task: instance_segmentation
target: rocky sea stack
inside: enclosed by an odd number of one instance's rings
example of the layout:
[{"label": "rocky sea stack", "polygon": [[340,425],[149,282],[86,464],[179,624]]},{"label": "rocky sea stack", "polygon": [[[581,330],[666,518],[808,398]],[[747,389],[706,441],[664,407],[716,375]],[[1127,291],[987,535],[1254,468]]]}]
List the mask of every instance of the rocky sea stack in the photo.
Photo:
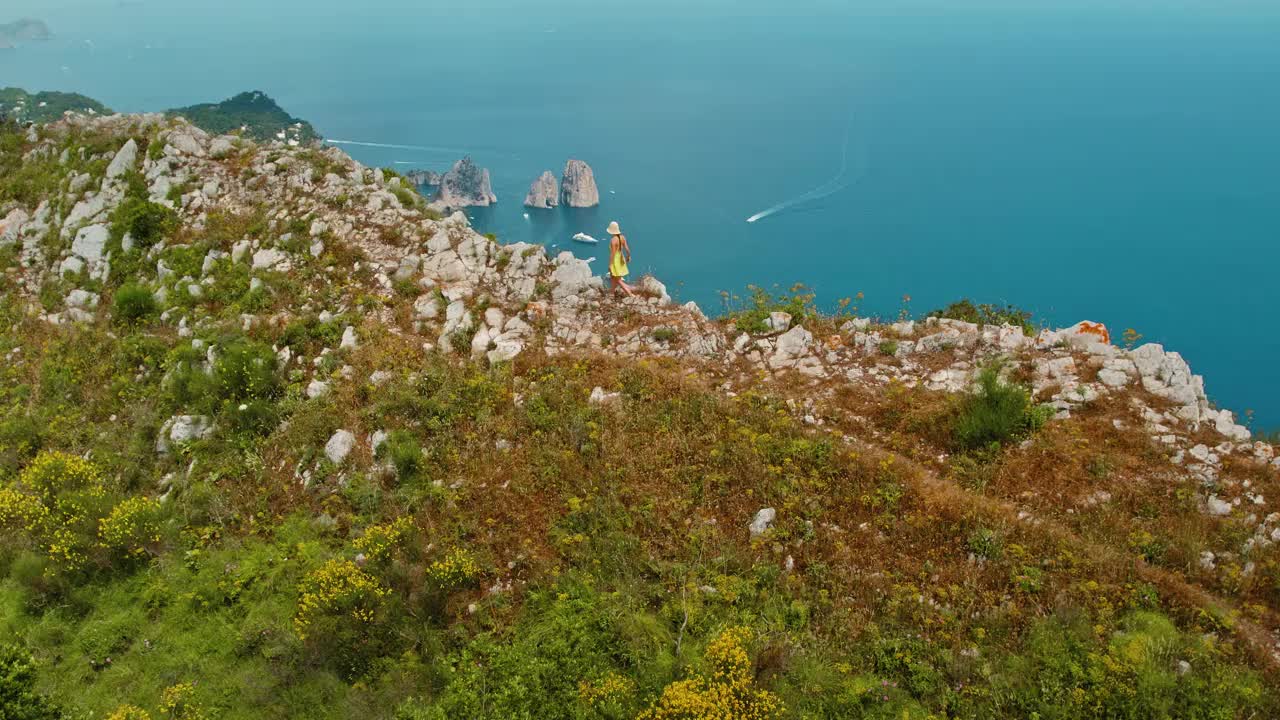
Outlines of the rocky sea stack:
[{"label": "rocky sea stack", "polygon": [[599,205],[599,193],[591,167],[586,162],[576,159],[569,159],[566,164],[563,175],[561,192],[563,202],[567,207],[582,208],[594,207]]},{"label": "rocky sea stack", "polygon": [[440,178],[440,188],[436,203],[447,208],[456,208],[476,206],[484,207],[497,202],[497,196],[493,193],[489,171],[474,164],[469,156],[459,161]]},{"label": "rocky sea stack", "polygon": [[416,186],[437,186],[441,184],[442,175],[436,171],[421,169],[417,169],[406,172],[403,177],[408,181]]},{"label": "rocky sea stack", "polygon": [[559,205],[559,185],[553,173],[548,169],[533,182],[524,202],[525,207],[538,208],[552,208]]}]

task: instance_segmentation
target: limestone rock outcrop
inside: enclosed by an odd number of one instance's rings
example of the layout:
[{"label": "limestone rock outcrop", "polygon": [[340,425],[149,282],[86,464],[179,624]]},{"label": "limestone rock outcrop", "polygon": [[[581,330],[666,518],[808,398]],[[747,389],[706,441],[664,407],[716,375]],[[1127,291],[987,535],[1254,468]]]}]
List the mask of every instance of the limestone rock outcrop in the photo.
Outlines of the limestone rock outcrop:
[{"label": "limestone rock outcrop", "polygon": [[563,203],[568,207],[579,208],[595,207],[599,205],[599,193],[591,167],[586,162],[576,159],[571,159],[566,162],[561,185],[561,195]]},{"label": "limestone rock outcrop", "polygon": [[553,173],[548,169],[533,182],[524,202],[524,206],[534,208],[552,208],[558,206],[560,193],[559,185]]},{"label": "limestone rock outcrop", "polygon": [[442,175],[434,171],[421,169],[417,169],[405,173],[405,178],[411,183],[417,186],[422,186],[426,185],[437,186],[441,184]]},{"label": "limestone rock outcrop", "polygon": [[497,202],[497,198],[492,189],[489,170],[475,165],[469,156],[459,161],[441,177],[437,203],[449,208],[469,207],[473,206],[484,207]]}]

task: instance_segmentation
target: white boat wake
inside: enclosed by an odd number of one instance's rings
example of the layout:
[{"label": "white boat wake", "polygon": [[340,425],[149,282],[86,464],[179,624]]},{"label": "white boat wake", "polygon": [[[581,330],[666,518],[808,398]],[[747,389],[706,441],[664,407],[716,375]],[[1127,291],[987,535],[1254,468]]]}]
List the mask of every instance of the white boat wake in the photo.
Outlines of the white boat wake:
[{"label": "white boat wake", "polygon": [[576,241],[588,244],[598,244],[599,240],[581,232],[580,232],[572,236],[572,239]]},{"label": "white boat wake", "polygon": [[349,140],[327,139],[324,142],[337,145],[348,145],[392,149],[398,149],[418,151],[446,153],[464,155],[469,154],[469,151],[459,148],[423,146],[369,142]]},{"label": "white boat wake", "polygon": [[[852,125],[852,119],[847,127],[843,144],[841,165],[838,173],[831,179],[819,186],[807,192],[761,211],[747,218],[746,223],[753,223],[802,204],[822,199],[837,194],[856,182],[865,171],[865,167],[860,167],[856,177],[846,182],[845,178],[849,171],[848,160],[848,154]],[[865,166],[865,162],[860,163]]]}]

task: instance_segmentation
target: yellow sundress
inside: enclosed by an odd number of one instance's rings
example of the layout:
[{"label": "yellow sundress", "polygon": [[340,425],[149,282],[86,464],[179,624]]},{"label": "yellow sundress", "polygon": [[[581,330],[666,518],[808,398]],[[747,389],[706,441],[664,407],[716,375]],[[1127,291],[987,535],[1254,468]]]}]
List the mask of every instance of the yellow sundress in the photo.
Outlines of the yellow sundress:
[{"label": "yellow sundress", "polygon": [[611,277],[621,278],[627,276],[629,272],[624,253],[620,246],[618,249],[613,252],[609,268]]}]

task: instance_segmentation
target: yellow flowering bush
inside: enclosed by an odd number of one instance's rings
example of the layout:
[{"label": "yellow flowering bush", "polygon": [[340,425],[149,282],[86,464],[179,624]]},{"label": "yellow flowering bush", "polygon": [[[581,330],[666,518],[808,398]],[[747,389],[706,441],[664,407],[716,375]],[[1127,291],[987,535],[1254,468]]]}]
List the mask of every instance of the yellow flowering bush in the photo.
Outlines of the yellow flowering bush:
[{"label": "yellow flowering bush", "polygon": [[378,561],[389,557],[413,526],[412,520],[408,517],[401,517],[389,523],[368,527],[363,536],[354,541],[354,547],[372,561]]},{"label": "yellow flowering bush", "polygon": [[0,495],[0,525],[10,528],[20,528],[28,533],[33,540],[44,546],[49,557],[64,568],[75,569],[83,565],[91,548],[93,531],[105,494],[100,470],[91,462],[77,456],[57,451],[41,452],[18,476],[18,489],[5,489]]},{"label": "yellow flowering bush", "polygon": [[118,504],[99,524],[99,545],[109,551],[117,551],[131,557],[139,557],[146,554],[147,546],[159,543],[159,521],[160,505],[159,501],[146,497],[132,497]]},{"label": "yellow flowering bush", "polygon": [[636,690],[635,682],[615,672],[611,672],[594,681],[580,681],[578,689],[578,698],[599,715],[610,717],[634,716],[634,712],[626,712],[634,697]]},{"label": "yellow flowering bush", "polygon": [[81,518],[67,518],[67,524],[55,527],[48,533],[46,540],[47,545],[46,550],[49,557],[57,563],[70,570],[81,567],[87,559],[86,548],[86,543],[83,533],[73,526],[72,520],[77,521]]},{"label": "yellow flowering bush", "polygon": [[298,608],[293,620],[295,631],[300,639],[306,639],[319,624],[325,624],[326,619],[359,626],[366,626],[373,622],[389,590],[380,584],[378,580],[366,573],[351,561],[334,559],[307,575],[301,583]]},{"label": "yellow flowering bush", "polygon": [[106,720],[151,720],[150,714],[145,710],[139,707],[132,705],[126,704],[120,706],[109,715],[107,716]]},{"label": "yellow flowering bush", "polygon": [[40,531],[48,521],[48,509],[43,506],[35,496],[19,492],[10,488],[0,488],[0,529],[6,529],[32,533]]},{"label": "yellow flowering bush", "polygon": [[173,685],[162,691],[160,710],[167,716],[176,720],[203,720],[207,717],[203,710],[194,700],[195,688],[193,683],[186,682]]},{"label": "yellow flowering bush", "polygon": [[733,627],[725,630],[708,645],[705,655],[706,671],[698,676],[669,684],[655,703],[639,716],[639,720],[771,720],[782,717],[784,709],[781,700],[774,694],[755,687],[750,660],[746,647],[751,635],[750,630],[744,627]]},{"label": "yellow flowering bush", "polygon": [[455,548],[443,558],[432,563],[428,567],[426,573],[428,580],[439,589],[447,590],[463,586],[477,581],[481,574],[481,570],[472,553],[464,549]]},{"label": "yellow flowering bush", "polygon": [[64,496],[82,493],[101,498],[103,492],[101,472],[93,463],[80,457],[59,451],[48,451],[40,453],[21,473],[19,483],[37,493],[46,504],[52,504]]}]

